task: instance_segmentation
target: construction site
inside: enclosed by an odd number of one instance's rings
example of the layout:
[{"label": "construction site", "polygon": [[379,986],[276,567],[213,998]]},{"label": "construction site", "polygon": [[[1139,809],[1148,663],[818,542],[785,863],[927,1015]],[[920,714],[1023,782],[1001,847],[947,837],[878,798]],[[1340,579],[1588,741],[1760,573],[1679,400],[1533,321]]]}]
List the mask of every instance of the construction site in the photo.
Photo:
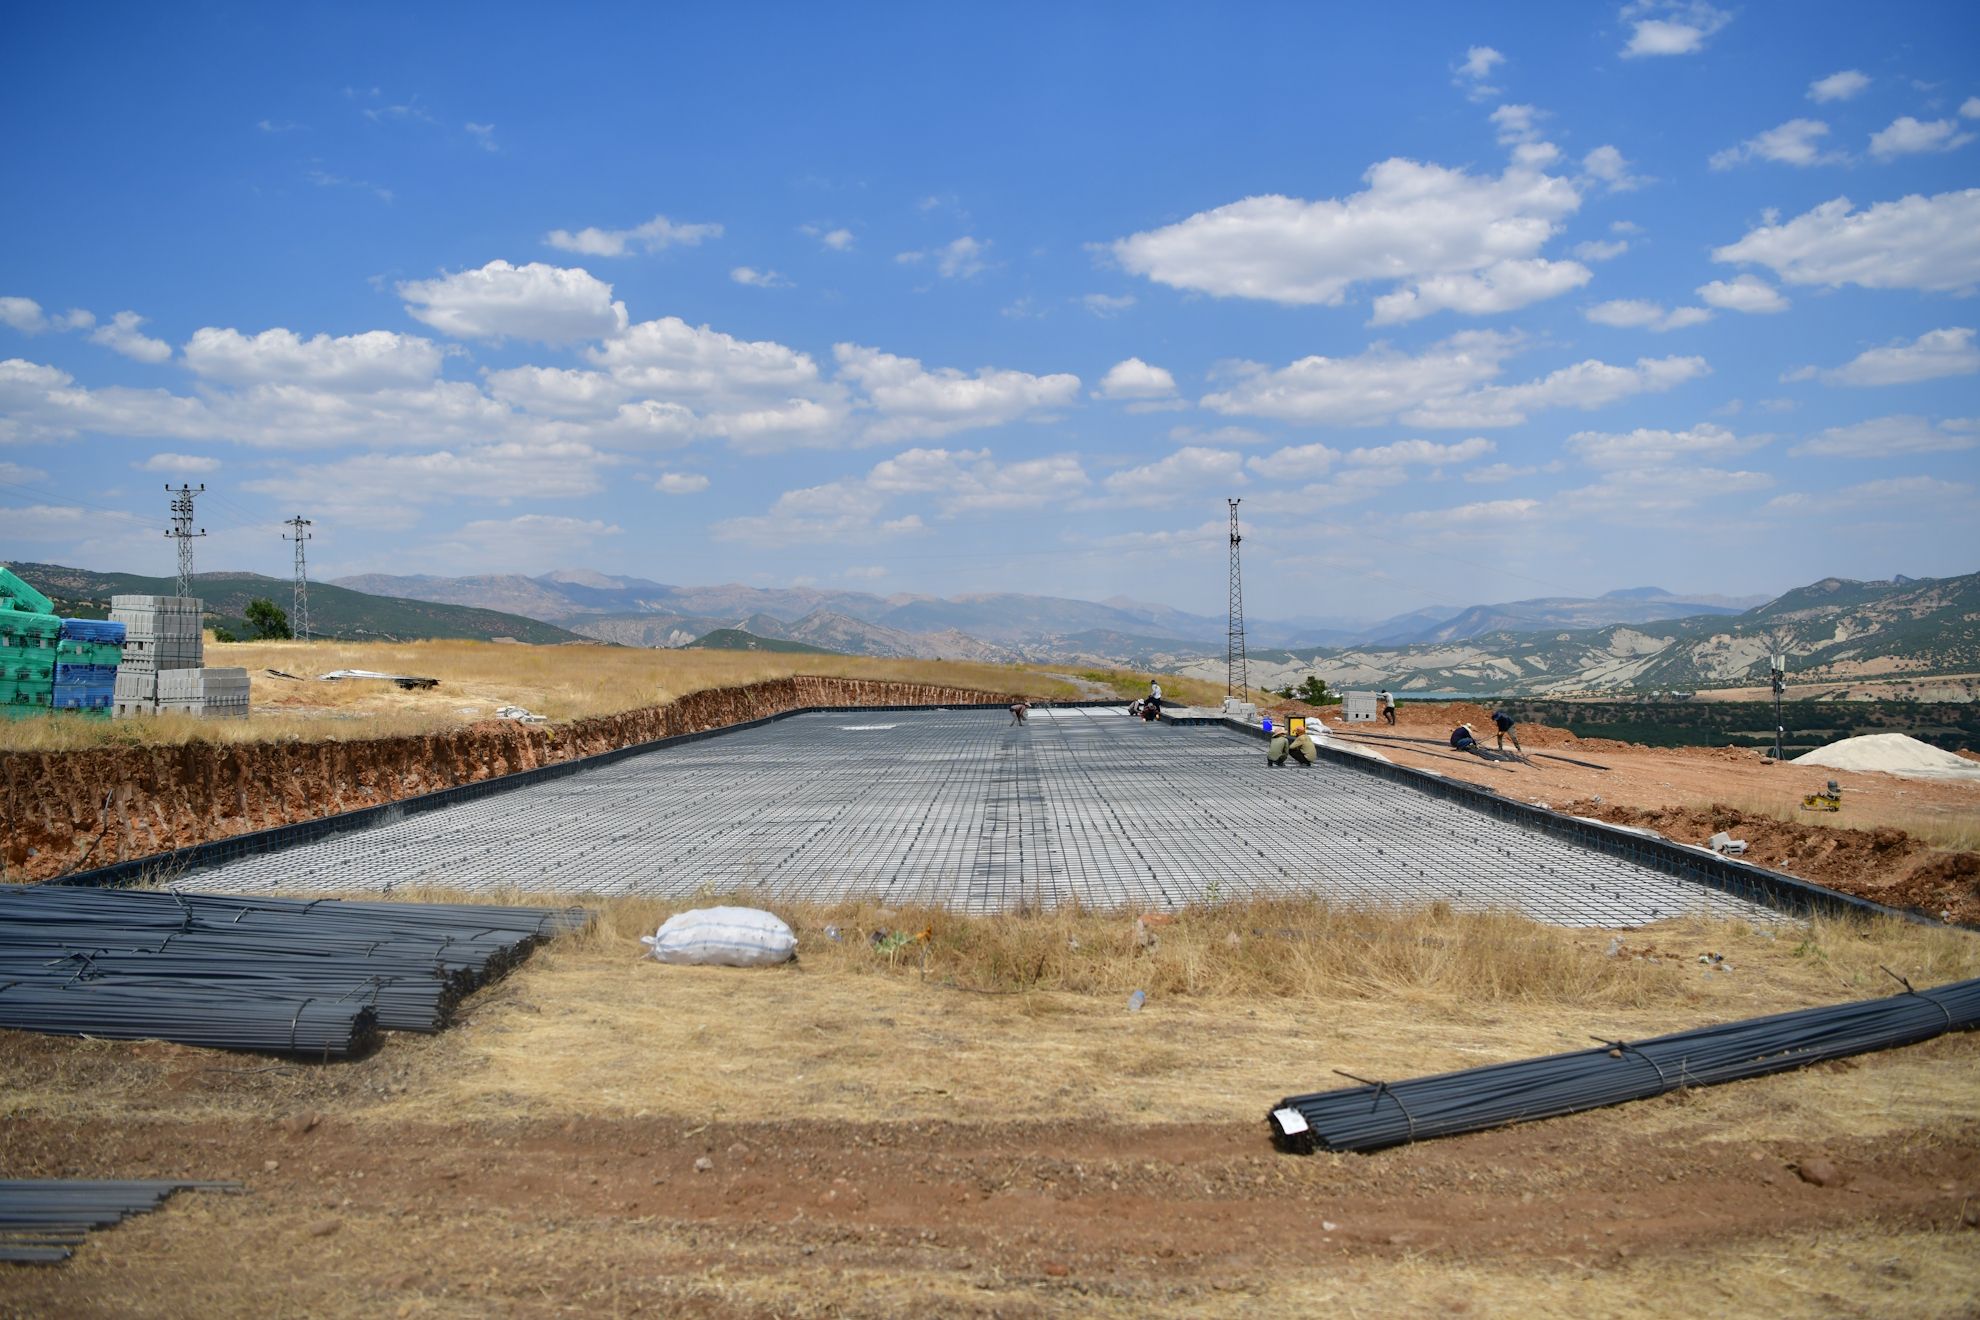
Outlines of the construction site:
[{"label": "construction site", "polygon": [[[1967,1314],[1980,1291],[1979,956],[1975,780],[1957,756],[1932,773],[1785,763],[1747,749],[1647,748],[1506,718],[1495,747],[1483,707],[1270,698],[1248,682],[1233,508],[1230,660],[1224,689],[1152,676],[756,653],[625,652],[573,687],[571,651],[519,645],[226,642],[204,635],[190,562],[180,597],[120,597],[93,637],[10,573],[0,633],[103,649],[101,673],[21,672],[1,763],[7,816],[0,965],[0,1314],[1305,1315],[1340,1306],[1421,1314]],[[111,699],[63,711],[56,684]]]}]

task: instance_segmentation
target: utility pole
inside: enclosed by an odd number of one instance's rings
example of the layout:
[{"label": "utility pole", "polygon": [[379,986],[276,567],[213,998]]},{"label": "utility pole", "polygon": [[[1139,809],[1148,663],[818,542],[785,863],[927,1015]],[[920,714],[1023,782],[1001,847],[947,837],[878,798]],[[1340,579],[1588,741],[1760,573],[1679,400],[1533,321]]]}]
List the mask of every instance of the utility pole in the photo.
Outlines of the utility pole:
[{"label": "utility pole", "polygon": [[283,524],[295,528],[293,536],[285,532],[284,539],[293,540],[295,545],[294,560],[295,577],[292,610],[292,631],[298,639],[308,642],[309,636],[307,586],[304,543],[313,536],[301,530],[312,525],[311,521],[303,518],[299,514]]},{"label": "utility pole", "polygon": [[176,493],[167,483],[165,490],[174,497],[171,503],[173,527],[164,534],[168,537],[176,540],[178,549],[177,592],[180,598],[191,597],[193,588],[194,566],[191,539],[203,538],[206,534],[203,528],[196,532],[192,530],[194,515],[194,501],[197,495],[204,492],[204,483],[196,489],[184,484]]},{"label": "utility pole", "polygon": [[1230,517],[1229,541],[1230,565],[1228,634],[1227,639],[1227,696],[1235,696],[1240,702],[1248,698],[1248,665],[1245,642],[1241,585],[1240,554],[1239,499],[1227,499]]},{"label": "utility pole", "polygon": [[1787,658],[1785,654],[1775,654],[1770,659],[1770,677],[1774,698],[1776,721],[1776,740],[1773,758],[1778,762],[1784,759],[1783,737],[1784,731],[1781,714],[1781,708],[1785,687],[1786,664]]}]

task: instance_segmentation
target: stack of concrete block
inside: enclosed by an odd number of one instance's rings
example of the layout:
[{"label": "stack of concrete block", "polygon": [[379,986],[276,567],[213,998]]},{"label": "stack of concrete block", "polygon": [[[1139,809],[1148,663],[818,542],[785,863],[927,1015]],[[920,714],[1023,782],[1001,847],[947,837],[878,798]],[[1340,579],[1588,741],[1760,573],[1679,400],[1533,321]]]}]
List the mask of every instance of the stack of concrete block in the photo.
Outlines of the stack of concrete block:
[{"label": "stack of concrete block", "polygon": [[159,710],[159,674],[166,671],[197,670],[203,666],[203,602],[197,598],[138,595],[113,595],[110,620],[124,624],[125,636],[113,694],[113,712],[119,719]]},{"label": "stack of concrete block", "polygon": [[161,671],[157,676],[157,709],[161,712],[179,712],[205,718],[247,718],[249,713],[250,681],[245,668],[191,668]]}]

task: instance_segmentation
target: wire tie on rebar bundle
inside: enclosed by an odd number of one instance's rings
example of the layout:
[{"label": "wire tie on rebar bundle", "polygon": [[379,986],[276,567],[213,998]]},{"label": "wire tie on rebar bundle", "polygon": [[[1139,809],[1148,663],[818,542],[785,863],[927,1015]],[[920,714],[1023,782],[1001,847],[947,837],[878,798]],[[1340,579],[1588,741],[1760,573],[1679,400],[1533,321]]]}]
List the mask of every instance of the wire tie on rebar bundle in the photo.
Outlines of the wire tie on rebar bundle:
[{"label": "wire tie on rebar bundle", "polygon": [[1374,1081],[1363,1079],[1339,1069],[1333,1069],[1337,1074],[1376,1088],[1371,1105],[1371,1114],[1379,1104],[1380,1099],[1385,1092],[1395,1102],[1408,1123],[1409,1141],[1414,1143],[1416,1126],[1413,1116],[1393,1089],[1384,1081]]},{"label": "wire tie on rebar bundle", "polygon": [[1892,971],[1887,967],[1879,964],[1880,969],[1904,986],[1907,992],[1914,995],[1918,993],[1906,978]]},{"label": "wire tie on rebar bundle", "polygon": [[[300,1017],[304,1007],[316,997],[312,995],[300,1002],[292,1019],[289,1049],[293,1052],[296,1047],[295,1040]],[[326,1053],[327,1051],[327,1037],[326,1039]]]},{"label": "wire tie on rebar bundle", "polygon": [[1611,1050],[1634,1053],[1648,1061],[1659,1073],[1660,1080],[1668,1089],[1669,1083],[1668,1078],[1661,1066],[1656,1060],[1642,1051],[1635,1045],[1623,1040],[1609,1041],[1602,1037],[1591,1035],[1590,1038],[1598,1040]]}]

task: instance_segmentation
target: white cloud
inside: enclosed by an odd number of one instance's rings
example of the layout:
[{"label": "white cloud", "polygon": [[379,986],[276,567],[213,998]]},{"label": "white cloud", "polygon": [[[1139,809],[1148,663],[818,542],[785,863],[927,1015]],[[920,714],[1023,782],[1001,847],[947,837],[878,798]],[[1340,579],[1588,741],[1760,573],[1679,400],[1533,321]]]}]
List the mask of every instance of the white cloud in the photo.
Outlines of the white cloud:
[{"label": "white cloud", "polygon": [[397,286],[411,316],[455,338],[495,340],[514,338],[557,344],[606,337],[627,329],[625,304],[611,300],[612,287],[581,268],[561,268],[538,262],[519,267],[498,259],[477,270],[468,270],[425,281],[404,282]]},{"label": "white cloud", "polygon": [[1583,157],[1582,165],[1586,174],[1605,183],[1609,192],[1631,191],[1641,187],[1646,181],[1630,171],[1628,162],[1615,146],[1605,145],[1592,150]]},{"label": "white cloud", "polygon": [[197,330],[184,348],[186,365],[205,378],[235,385],[287,384],[312,386],[339,392],[362,392],[427,385],[438,373],[447,351],[423,337],[379,330],[335,338],[321,333],[307,341],[286,328],[273,328],[249,337],[233,329],[207,327]]},{"label": "white cloud", "polygon": [[840,378],[853,381],[865,391],[868,405],[880,416],[866,427],[865,440],[876,442],[913,438],[938,438],[959,430],[1003,424],[1043,410],[1076,402],[1080,384],[1078,377],[1068,374],[1041,375],[984,367],[972,376],[952,367],[926,371],[919,361],[848,343],[835,345]]},{"label": "white cloud", "polygon": [[1818,103],[1851,99],[1869,85],[1871,79],[1857,70],[1852,69],[1838,72],[1810,83],[1806,96]]},{"label": "white cloud", "polygon": [[72,309],[65,314],[47,317],[38,303],[31,299],[16,297],[0,297],[0,322],[24,334],[32,336],[49,331],[64,332],[73,329],[86,329],[96,324],[94,315],[82,309]]},{"label": "white cloud", "polygon": [[589,227],[574,234],[562,229],[553,231],[544,239],[547,244],[558,249],[594,256],[623,256],[636,244],[651,254],[673,245],[697,246],[706,238],[720,238],[723,232],[722,224],[675,224],[663,215],[656,215],[652,220],[631,229],[611,230]]},{"label": "white cloud", "polygon": [[1713,281],[1694,290],[1700,298],[1712,307],[1745,313],[1775,313],[1787,310],[1792,302],[1758,277],[1750,274],[1743,274],[1730,281]]},{"label": "white cloud", "polygon": [[1350,466],[1367,467],[1392,467],[1412,465],[1440,465],[1470,461],[1496,451],[1495,442],[1482,437],[1473,437],[1456,444],[1443,444],[1417,439],[1406,440],[1372,448],[1357,448],[1347,453],[1346,460]]},{"label": "white cloud", "polygon": [[471,521],[455,529],[427,548],[426,553],[445,561],[472,566],[477,571],[532,568],[593,545],[601,539],[624,534],[621,528],[600,520],[527,513],[511,519]]},{"label": "white cloud", "polygon": [[820,240],[825,246],[837,251],[848,251],[855,245],[855,236],[849,229],[840,228],[825,233],[820,236]]},{"label": "white cloud", "polygon": [[110,348],[122,355],[145,363],[159,364],[170,360],[173,350],[165,341],[145,336],[138,328],[146,319],[131,311],[123,311],[115,314],[111,322],[97,327],[88,336],[91,342]]},{"label": "white cloud", "polygon": [[0,460],[0,483],[20,483],[44,480],[48,475],[47,471]]},{"label": "white cloud", "polygon": [[695,494],[709,489],[710,481],[707,476],[700,474],[688,474],[667,472],[661,474],[654,484],[655,490],[662,493],[674,495]]},{"label": "white cloud", "polygon": [[1583,462],[1595,468],[1644,470],[1667,468],[1677,465],[1739,456],[1764,446],[1772,437],[1766,434],[1744,437],[1710,423],[1702,423],[1686,431],[1676,431],[1642,428],[1626,433],[1578,432],[1568,437],[1564,447]]},{"label": "white cloud", "polygon": [[1110,318],[1136,303],[1134,295],[1113,296],[1096,293],[1082,296],[1079,301],[1092,313],[1103,318]]},{"label": "white cloud", "polygon": [[1708,162],[1713,170],[1729,169],[1743,161],[1756,158],[1803,167],[1844,161],[1848,158],[1842,153],[1822,154],[1817,141],[1831,132],[1825,122],[1798,118],[1746,140],[1737,146],[1715,153]]},{"label": "white cloud", "polygon": [[478,124],[470,121],[464,124],[464,128],[484,150],[497,153],[500,149],[493,138],[495,124]]},{"label": "white cloud", "polygon": [[1487,118],[1495,126],[1498,142],[1503,145],[1528,144],[1540,141],[1539,121],[1550,116],[1548,112],[1542,111],[1529,104],[1502,104]]},{"label": "white cloud", "polygon": [[1788,451],[1793,457],[1872,458],[1960,451],[1980,445],[1980,418],[1946,419],[1935,426],[1923,417],[1901,414],[1825,429]]},{"label": "white cloud", "polygon": [[1564,218],[1579,209],[1580,195],[1569,181],[1516,162],[1497,179],[1395,157],[1367,171],[1368,188],[1343,200],[1306,201],[1277,195],[1252,197],[1192,216],[1182,222],[1115,241],[1110,250],[1123,269],[1177,289],[1303,305],[1340,305],[1357,284],[1394,281],[1396,296],[1438,280],[1434,292],[1391,300],[1386,320],[1402,320],[1447,306],[1480,311],[1506,310],[1577,287],[1590,274],[1573,262],[1550,263],[1535,256]]},{"label": "white cloud", "polygon": [[506,503],[517,499],[566,498],[592,494],[602,488],[601,470],[610,465],[611,457],[585,444],[568,442],[504,442],[413,454],[365,453],[321,463],[298,465],[278,473],[242,483],[242,490],[273,497],[285,505],[304,501],[345,525],[385,529],[414,526],[424,506],[471,498]]},{"label": "white cloud", "polygon": [[1095,398],[1113,400],[1141,400],[1164,399],[1175,395],[1177,388],[1172,374],[1166,369],[1147,364],[1137,357],[1131,357],[1114,365],[1106,374],[1093,394]]},{"label": "white cloud", "polygon": [[1756,263],[1768,266],[1787,284],[1837,286],[1852,283],[1869,288],[1906,288],[1940,291],[1968,289],[1980,281],[1980,188],[1926,197],[1914,194],[1855,213],[1848,198],[1839,196],[1783,224],[1771,220],[1731,245],[1712,250],[1713,261],[1725,263]]},{"label": "white cloud", "polygon": [[1107,498],[1090,502],[1093,507],[1162,507],[1201,497],[1207,488],[1232,489],[1246,485],[1242,456],[1234,451],[1192,446],[1181,449],[1154,463],[1111,473],[1103,483]]},{"label": "white cloud", "polygon": [[1496,526],[1506,523],[1532,521],[1541,504],[1530,497],[1474,503],[1443,510],[1420,510],[1403,515],[1399,523],[1405,527],[1447,530],[1481,525]]},{"label": "white cloud", "polygon": [[1493,67],[1504,62],[1507,57],[1489,46],[1474,46],[1467,49],[1465,62],[1455,69],[1454,85],[1464,86],[1469,82],[1469,94],[1472,100],[1484,100],[1498,95],[1499,89],[1485,84],[1484,80],[1490,76]]},{"label": "white cloud", "polygon": [[1712,313],[1704,308],[1682,307],[1667,312],[1659,303],[1640,300],[1613,300],[1584,309],[1584,317],[1592,322],[1618,328],[1646,328],[1659,333],[1700,323],[1712,319]]},{"label": "white cloud", "polygon": [[1859,386],[1905,384],[1980,371],[1980,349],[1974,345],[1975,329],[1954,327],[1927,332],[1911,342],[1899,341],[1884,347],[1868,350],[1846,365],[1821,374],[1827,383]]},{"label": "white cloud", "polygon": [[[1701,49],[1704,41],[1731,21],[1732,15],[1700,0],[1684,3],[1677,0],[1640,0],[1622,7],[1621,19],[1632,24],[1632,37],[1621,53],[1624,58],[1689,54]],[[1665,18],[1644,17],[1656,13],[1670,14]]]},{"label": "white cloud", "polygon": [[813,358],[773,341],[750,342],[668,317],[636,324],[585,354],[593,364],[607,371],[622,394],[616,395],[596,382],[566,377],[556,383],[539,376],[539,391],[546,383],[577,401],[594,392],[598,408],[612,408],[612,425],[628,435],[678,443],[695,436],[721,436],[742,449],[760,451],[799,445],[828,443],[841,436],[849,405],[842,387],[824,382]]},{"label": "white cloud", "polygon": [[848,580],[874,580],[888,576],[889,570],[881,566],[867,566],[865,567],[850,567],[842,571],[838,576]]},{"label": "white cloud", "polygon": [[1220,363],[1219,373],[1234,380],[1230,388],[1203,396],[1202,406],[1230,415],[1264,416],[1304,424],[1361,425],[1400,419],[1410,425],[1442,428],[1506,426],[1524,422],[1527,412],[1566,406],[1593,408],[1636,393],[1663,390],[1710,371],[1702,358],[1640,359],[1634,369],[1588,360],[1519,386],[1486,385],[1503,371],[1503,360],[1520,343],[1517,336],[1469,331],[1438,343],[1417,356],[1407,356],[1379,343],[1355,358],[1308,357],[1277,370],[1253,362]]},{"label": "white cloud", "polygon": [[207,457],[161,452],[143,462],[132,466],[143,471],[179,474],[192,473],[205,473],[218,470],[221,466],[220,460]]},{"label": "white cloud", "polygon": [[1949,118],[1923,123],[1909,115],[1894,120],[1887,128],[1872,135],[1871,150],[1879,159],[1888,160],[1904,154],[1950,151],[1974,140],[1975,134],[1959,132],[1958,121]]},{"label": "white cloud", "polygon": [[986,266],[985,255],[990,244],[965,236],[931,252],[917,251],[897,253],[896,261],[905,264],[917,263],[931,256],[935,258],[940,275],[946,278],[968,278],[981,272]]},{"label": "white cloud", "polygon": [[1539,469],[1532,466],[1517,466],[1503,462],[1482,467],[1470,469],[1463,474],[1463,478],[1467,483],[1492,484],[1535,474]]},{"label": "white cloud", "polygon": [[1961,105],[1959,113],[1965,118],[1974,119],[1980,119],[1980,97],[1970,97]]},{"label": "white cloud", "polygon": [[1768,501],[1767,510],[1803,515],[1825,513],[1854,514],[1870,506],[1895,506],[1915,513],[1925,507],[1967,503],[1973,491],[1970,485],[1921,476],[1877,480],[1836,491],[1817,494],[1789,493]]},{"label": "white cloud", "polygon": [[1282,448],[1267,456],[1249,458],[1245,465],[1251,472],[1268,480],[1279,481],[1310,480],[1325,475],[1340,457],[1339,451],[1318,443],[1301,446]]},{"label": "white cloud", "polygon": [[748,286],[767,288],[781,288],[794,287],[793,282],[773,270],[760,271],[748,266],[740,266],[731,270],[730,277],[734,282]]},{"label": "white cloud", "polygon": [[1583,261],[1607,261],[1623,254],[1628,250],[1627,240],[1611,241],[1585,241],[1572,248],[1572,255]]}]

